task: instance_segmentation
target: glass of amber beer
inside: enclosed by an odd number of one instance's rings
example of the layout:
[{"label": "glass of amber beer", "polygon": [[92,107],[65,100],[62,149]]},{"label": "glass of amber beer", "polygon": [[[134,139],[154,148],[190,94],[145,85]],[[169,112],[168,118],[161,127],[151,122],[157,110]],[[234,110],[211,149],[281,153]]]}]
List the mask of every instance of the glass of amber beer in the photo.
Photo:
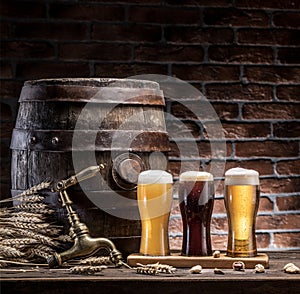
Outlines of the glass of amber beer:
[{"label": "glass of amber beer", "polygon": [[252,257],[257,255],[255,231],[255,225],[259,202],[260,193],[259,188],[259,175],[257,171],[240,168],[232,168],[225,173],[225,193],[224,197],[228,221],[229,231],[228,238],[227,255],[231,257]]},{"label": "glass of amber beer", "polygon": [[210,229],[210,225],[214,199],[214,188],[213,175],[207,172],[191,171],[181,173],[179,180],[179,194],[180,208],[182,217],[183,229],[182,255],[193,256],[207,256],[212,255]]},{"label": "glass of amber beer", "polygon": [[172,189],[173,179],[171,174],[161,170],[148,170],[139,174],[137,192],[138,206],[140,214],[142,227],[140,249],[140,253],[144,255],[163,256],[170,254],[169,244],[168,229],[169,220],[172,203]]}]

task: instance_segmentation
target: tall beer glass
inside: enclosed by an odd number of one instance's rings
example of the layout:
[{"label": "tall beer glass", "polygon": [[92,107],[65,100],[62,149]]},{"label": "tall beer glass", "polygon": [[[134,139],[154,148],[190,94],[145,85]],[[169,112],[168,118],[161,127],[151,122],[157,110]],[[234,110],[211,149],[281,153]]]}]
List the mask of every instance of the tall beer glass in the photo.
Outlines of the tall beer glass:
[{"label": "tall beer glass", "polygon": [[228,221],[229,231],[228,238],[227,255],[231,257],[252,257],[257,255],[256,239],[255,234],[255,224],[259,203],[259,175],[257,171],[240,168],[232,168],[225,173],[225,193],[224,197]]},{"label": "tall beer glass", "polygon": [[145,255],[164,256],[170,254],[168,231],[169,218],[172,204],[172,184],[173,182],[172,175],[164,171],[158,170],[149,170],[140,173],[138,180],[137,194],[139,211],[141,218],[142,228],[140,249],[140,253]]},{"label": "tall beer glass", "polygon": [[181,174],[179,180],[179,193],[180,207],[183,225],[183,232],[182,255],[195,256],[207,256],[212,254],[210,231],[211,214],[212,214],[214,198],[214,188],[213,175],[207,172],[189,171]]}]

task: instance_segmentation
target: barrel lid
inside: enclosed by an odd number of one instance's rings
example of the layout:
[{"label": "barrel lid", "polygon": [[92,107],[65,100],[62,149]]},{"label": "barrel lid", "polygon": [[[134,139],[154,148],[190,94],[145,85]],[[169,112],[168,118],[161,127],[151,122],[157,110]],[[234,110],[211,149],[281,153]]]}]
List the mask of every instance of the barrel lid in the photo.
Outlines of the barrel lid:
[{"label": "barrel lid", "polygon": [[237,167],[238,168],[233,168],[226,171],[225,176],[225,185],[259,185],[259,173],[256,171],[252,169],[248,169]]},{"label": "barrel lid", "polygon": [[126,79],[84,79],[78,78],[76,79],[46,79],[27,81],[25,82],[21,92],[19,102],[31,101],[44,102],[55,102],[59,101],[64,102],[86,102],[95,103],[118,104],[157,105],[165,106],[163,92],[160,90],[158,82],[140,80]]},{"label": "barrel lid", "polygon": [[99,87],[115,87],[138,88],[142,88],[159,89],[159,84],[154,81],[143,80],[127,79],[105,78],[59,78],[55,79],[45,79],[31,80],[25,81],[24,86],[32,86],[41,85],[45,86],[58,85],[72,86],[78,85],[76,86]]}]

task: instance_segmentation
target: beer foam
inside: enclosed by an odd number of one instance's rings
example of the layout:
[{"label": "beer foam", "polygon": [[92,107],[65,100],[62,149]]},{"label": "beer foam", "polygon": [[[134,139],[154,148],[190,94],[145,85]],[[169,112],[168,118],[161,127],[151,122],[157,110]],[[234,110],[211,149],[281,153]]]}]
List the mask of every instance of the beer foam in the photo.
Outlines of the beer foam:
[{"label": "beer foam", "polygon": [[160,183],[164,184],[173,183],[173,179],[171,174],[165,171],[161,170],[148,170],[140,173],[138,179],[138,184],[155,184]]},{"label": "beer foam", "polygon": [[213,181],[213,176],[212,174],[207,172],[193,171],[188,171],[182,173],[179,178],[179,181]]},{"label": "beer foam", "polygon": [[259,173],[256,171],[251,169],[237,168],[233,168],[228,170],[227,170],[225,174],[225,185],[259,185]]}]

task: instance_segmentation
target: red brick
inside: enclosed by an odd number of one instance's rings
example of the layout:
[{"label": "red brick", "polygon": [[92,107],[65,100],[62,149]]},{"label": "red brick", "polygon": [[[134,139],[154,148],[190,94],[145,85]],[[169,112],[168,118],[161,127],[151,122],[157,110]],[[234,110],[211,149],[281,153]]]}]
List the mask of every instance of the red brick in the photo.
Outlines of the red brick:
[{"label": "red brick", "polygon": [[200,168],[200,162],[199,160],[191,161],[174,161],[170,160],[169,163],[168,168],[173,176],[174,177],[179,177],[179,175],[181,172],[193,170],[199,170]]},{"label": "red brick", "polygon": [[288,27],[295,28],[300,27],[300,21],[299,12],[288,12],[284,11],[286,12],[274,12],[273,15],[273,24],[278,27]]},{"label": "red brick", "polygon": [[268,47],[236,46],[210,46],[208,50],[209,61],[214,61],[228,63],[274,63],[274,53],[273,49]]},{"label": "red brick", "polygon": [[129,8],[129,21],[133,22],[148,23],[176,24],[201,24],[201,13],[200,9],[188,8],[178,7],[180,8],[166,7],[156,7],[138,6],[134,6]]},{"label": "red brick", "polygon": [[243,106],[242,111],[243,117],[246,119],[257,119],[261,120],[270,119],[295,119],[300,118],[300,109],[298,105],[296,104],[273,103],[264,103],[254,104],[248,103]]},{"label": "red brick", "polygon": [[240,0],[236,2],[236,7],[247,8],[258,8],[262,9],[265,8],[284,9],[299,9],[300,7],[300,3],[296,1],[283,1],[263,0],[250,0],[252,1],[244,0]]},{"label": "red brick", "polygon": [[156,64],[144,63],[130,63],[104,64],[96,63],[95,66],[95,76],[100,77],[116,77],[123,78],[132,76],[136,75],[153,74],[158,74],[167,75],[168,71],[167,65]]},{"label": "red brick", "polygon": [[236,156],[241,157],[255,157],[259,156],[264,157],[294,157],[299,155],[299,146],[298,142],[267,141],[261,142],[249,141],[251,142],[236,142]]},{"label": "red brick", "polygon": [[300,222],[300,215],[291,214],[289,215],[279,215],[257,216],[256,225],[256,229],[259,230],[272,230],[295,229]]},{"label": "red brick", "polygon": [[165,39],[169,42],[181,43],[196,44],[232,44],[234,36],[232,28],[213,28],[191,27],[185,26],[175,27],[171,26],[164,28],[164,35]]},{"label": "red brick", "polygon": [[1,54],[2,58],[20,58],[24,59],[29,58],[54,58],[54,48],[50,43],[44,42],[28,42],[14,41],[10,42],[8,41],[4,41],[0,43],[1,47]]},{"label": "red brick", "polygon": [[[0,142],[0,157],[9,160],[10,163],[10,140],[2,140],[2,142]],[[10,171],[9,172],[10,174]]]},{"label": "red brick", "polygon": [[268,198],[266,197],[260,197],[259,206],[258,212],[273,212],[274,206],[273,202]]},{"label": "red brick", "polygon": [[97,60],[131,60],[131,48],[129,45],[119,44],[109,44],[103,43],[105,44],[93,43],[78,43],[72,44],[68,43],[66,44],[61,44],[59,47],[59,58],[67,60],[90,60],[88,59]]},{"label": "red brick", "polygon": [[181,218],[171,218],[169,222],[169,232],[172,233],[178,232],[182,233],[183,229],[182,225],[182,221]]},{"label": "red brick", "polygon": [[228,226],[227,217],[221,217],[215,218],[217,217],[212,217],[211,222],[211,233],[218,233],[227,232],[228,230]]},{"label": "red brick", "polygon": [[285,160],[277,162],[276,167],[277,172],[282,175],[293,175],[300,174],[300,161],[299,159],[297,160]]},{"label": "red brick", "polygon": [[280,63],[285,64],[300,64],[299,49],[300,48],[279,48],[277,54],[277,59]]},{"label": "red brick", "polygon": [[5,199],[11,197],[10,189],[10,185],[7,183],[0,183],[0,199]]},{"label": "red brick", "polygon": [[170,61],[174,62],[181,61],[188,61],[199,62],[203,61],[204,53],[202,48],[198,46],[185,46],[163,45],[165,46],[158,45],[152,46],[154,45],[140,45],[135,47],[135,60],[140,61]]},{"label": "red brick", "polygon": [[[213,156],[211,148],[211,143],[209,142],[180,142],[176,143],[171,141],[170,145],[171,151],[170,149],[169,155],[170,157],[181,158],[210,158]],[[220,148],[218,156],[221,158],[228,156],[231,156],[232,151],[231,146],[231,144],[226,144],[226,150],[224,150]],[[214,145],[217,149],[217,143],[214,143]],[[226,154],[224,154],[225,152],[226,151]]]},{"label": "red brick", "polygon": [[300,199],[299,195],[297,196],[279,197],[276,198],[276,204],[279,211],[287,211],[296,210],[300,210]]},{"label": "red brick", "polygon": [[269,19],[267,13],[261,10],[254,11],[246,10],[241,10],[233,8],[205,8],[204,11],[204,23],[208,25],[236,26],[240,27],[241,26],[253,26],[257,27],[262,26],[268,26]]},{"label": "red brick", "polygon": [[46,17],[46,4],[45,2],[37,1],[13,1],[7,0],[5,1],[1,1],[0,4],[1,17],[6,18],[42,18]]},{"label": "red brick", "polygon": [[259,138],[270,137],[270,132],[271,132],[269,123],[237,123],[234,122],[230,123],[224,123],[222,124],[226,138]]},{"label": "red brick", "polygon": [[78,22],[76,23],[58,22],[51,21],[47,22],[37,22],[23,23],[19,22],[12,25],[12,33],[13,37],[18,38],[43,39],[46,40],[84,40],[88,38],[88,26],[86,23],[82,23]]},{"label": "red brick", "polygon": [[251,66],[247,67],[247,65],[244,70],[244,75],[246,80],[253,82],[260,82],[283,83],[290,83],[288,84],[296,83],[300,83],[300,67],[292,66],[294,67],[277,66],[261,67]]},{"label": "red brick", "polygon": [[277,248],[287,248],[291,247],[298,248],[300,247],[300,233],[298,232],[293,233],[293,232],[291,233],[275,233],[274,236],[274,247]]},{"label": "red brick", "polygon": [[272,101],[272,87],[265,85],[258,85],[250,84],[246,85],[236,84],[218,84],[212,83],[214,84],[207,84],[205,87],[206,98],[210,100],[224,100],[233,101],[233,100],[242,101],[265,100]]},{"label": "red brick", "polygon": [[74,63],[42,62],[24,62],[17,64],[16,74],[18,78],[33,79],[47,78],[72,77],[89,77],[89,65],[86,63]]},{"label": "red brick", "polygon": [[238,29],[237,36],[238,42],[239,44],[260,45],[289,45],[287,46],[295,45],[299,45],[300,43],[298,36],[299,32],[298,30],[294,29],[250,29]]},{"label": "red brick", "polygon": [[2,98],[18,99],[16,98],[18,98],[21,91],[22,85],[23,87],[23,83],[22,81],[8,80],[3,80],[1,81],[0,82],[0,94]]},{"label": "red brick", "polygon": [[4,122],[6,123],[1,123],[0,126],[0,138],[3,139],[10,139],[11,137],[12,132],[14,127],[14,124],[10,122]]},{"label": "red brick", "polygon": [[193,138],[198,139],[200,138],[201,130],[200,126],[199,126],[198,122],[192,121],[182,122],[184,121],[172,120],[173,121],[168,120],[167,122],[166,120],[166,127],[167,131],[172,138],[172,139],[185,138]]},{"label": "red brick", "polygon": [[266,233],[257,233],[256,236],[257,249],[266,248],[270,247],[270,235]]},{"label": "red brick", "polygon": [[284,179],[261,179],[260,182],[261,189],[262,193],[268,193],[272,194],[283,193],[298,193],[300,189],[300,178],[286,178]]},{"label": "red brick", "polygon": [[3,20],[0,24],[0,27],[1,37],[3,40],[9,37],[10,33],[9,30],[10,32],[10,26],[9,22],[4,22]]},{"label": "red brick", "polygon": [[49,14],[51,18],[64,19],[86,20],[91,21],[91,20],[104,21],[120,21],[124,20],[124,8],[120,6],[107,6],[87,4],[77,4],[79,3],[74,4],[64,3],[54,3],[50,5]]},{"label": "red brick", "polygon": [[273,175],[273,164],[271,160],[262,160],[257,159],[253,160],[249,160],[245,159],[247,160],[235,161],[231,161],[233,160],[228,161],[227,159],[226,163],[226,167],[225,170],[227,170],[236,167],[240,167],[248,169],[253,169],[259,172],[260,175]]},{"label": "red brick", "polygon": [[300,99],[300,86],[278,86],[276,89],[276,95],[279,100],[295,101],[299,101]]},{"label": "red brick", "polygon": [[1,121],[8,121],[12,120],[12,112],[11,108],[8,104],[4,103],[0,103],[0,117]]},{"label": "red brick", "polygon": [[218,103],[214,103],[208,107],[207,107],[206,103],[204,104],[199,101],[193,102],[185,102],[184,104],[178,103],[172,103],[171,113],[177,118],[188,119],[196,119],[201,121],[210,120],[221,119],[221,120],[237,118],[238,114],[238,104]]},{"label": "red brick", "polygon": [[225,205],[224,200],[225,199],[215,199],[214,202],[213,215],[216,214],[221,214],[226,213]]},{"label": "red brick", "polygon": [[1,61],[0,66],[0,77],[3,78],[10,79],[8,78],[13,78],[13,70],[12,65],[8,62]]},{"label": "red brick", "polygon": [[273,132],[275,137],[285,137],[292,138],[290,137],[298,138],[300,135],[300,124],[296,122],[279,122],[281,123],[277,123],[273,124]]},{"label": "red brick", "polygon": [[129,24],[94,24],[92,32],[92,38],[96,40],[122,41],[129,42],[158,42],[162,39],[162,35],[160,26],[145,25]]},{"label": "red brick", "polygon": [[[7,162],[3,160],[1,160],[0,171],[0,175],[1,181],[9,181],[10,179],[10,172],[11,166],[10,168],[10,163],[9,161]],[[1,156],[2,158],[2,153]]]},{"label": "red brick", "polygon": [[232,4],[231,0],[203,0],[199,1],[189,0],[175,0],[177,1],[171,0],[165,0],[164,2],[168,4],[169,5],[182,5],[187,6],[187,5],[199,7],[205,6],[204,7],[210,6],[208,7],[217,7],[219,6],[224,7],[229,6]]},{"label": "red brick", "polygon": [[169,240],[170,249],[173,250],[181,250],[182,242],[182,237],[170,237]]},{"label": "red brick", "polygon": [[183,80],[205,81],[228,81],[226,82],[233,81],[239,81],[239,66],[227,66],[197,65],[174,65],[172,68],[172,75]]},{"label": "red brick", "polygon": [[216,112],[219,119],[222,120],[228,120],[237,118],[238,114],[238,105],[236,104],[230,104],[213,102],[212,105],[214,108]]},{"label": "red brick", "polygon": [[211,237],[212,242],[212,246],[213,250],[218,250],[223,251],[227,249],[227,243],[228,237],[226,235],[222,235],[212,234]]}]

